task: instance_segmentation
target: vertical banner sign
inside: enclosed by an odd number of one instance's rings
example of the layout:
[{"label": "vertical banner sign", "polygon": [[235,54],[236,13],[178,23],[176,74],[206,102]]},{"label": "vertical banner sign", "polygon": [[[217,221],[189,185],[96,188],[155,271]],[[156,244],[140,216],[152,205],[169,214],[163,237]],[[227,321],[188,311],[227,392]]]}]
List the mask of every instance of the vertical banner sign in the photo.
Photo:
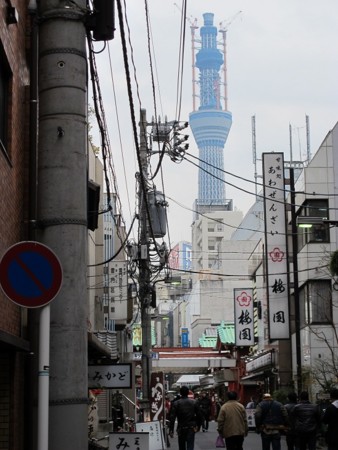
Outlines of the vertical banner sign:
[{"label": "vertical banner sign", "polygon": [[290,333],[289,322],[288,283],[287,238],[286,231],[285,192],[284,167],[283,153],[263,153],[263,173],[264,195],[265,230],[266,252],[267,280],[267,291],[269,315],[269,334],[270,340],[279,339],[290,339]]},{"label": "vertical banner sign", "polygon": [[235,342],[236,346],[250,346],[254,344],[254,309],[253,290],[249,288],[250,289],[234,289],[234,293],[235,329]]},{"label": "vertical banner sign", "polygon": [[128,315],[127,310],[128,304],[127,300],[128,296],[128,278],[127,263],[124,261],[114,261],[109,263],[109,298],[110,308],[114,308],[112,316],[116,320],[125,320]]},{"label": "vertical banner sign", "polygon": [[181,330],[181,346],[184,347],[184,348],[189,347],[189,333],[188,328],[182,327]]},{"label": "vertical banner sign", "polygon": [[159,421],[164,419],[164,377],[163,372],[151,373],[151,376],[151,421]]}]

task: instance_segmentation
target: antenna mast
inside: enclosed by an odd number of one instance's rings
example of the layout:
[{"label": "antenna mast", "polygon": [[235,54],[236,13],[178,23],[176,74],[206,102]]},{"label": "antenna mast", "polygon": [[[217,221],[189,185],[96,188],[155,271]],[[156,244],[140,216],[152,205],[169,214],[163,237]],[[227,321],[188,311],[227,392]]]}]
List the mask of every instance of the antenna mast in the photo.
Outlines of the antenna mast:
[{"label": "antenna mast", "polygon": [[293,150],[292,133],[292,127],[290,123],[289,125],[289,139],[290,155],[290,161],[292,164],[293,160]]},{"label": "antenna mast", "polygon": [[228,28],[231,24],[242,11],[238,11],[234,16],[223,25],[223,21],[219,23],[220,28],[219,31],[222,35],[223,39],[222,38],[223,54],[224,61],[223,68],[223,74],[224,94],[224,110],[228,112],[228,104],[227,83],[227,61],[226,56],[227,58],[226,51],[226,35]]},{"label": "antenna mast", "polygon": [[198,29],[197,22],[197,18],[194,19],[194,22],[187,18],[190,24],[191,34],[191,44],[192,64],[192,93],[193,107],[193,111],[196,111],[196,84],[197,82],[195,72],[195,52],[196,48],[195,45],[196,41],[195,36],[195,30]]},{"label": "antenna mast", "polygon": [[307,115],[305,116],[306,122],[306,138],[307,156],[307,164],[309,164],[311,158],[310,141],[310,129],[309,116]]},{"label": "antenna mast", "polygon": [[[197,82],[195,74],[195,49],[196,51],[195,43],[197,42],[195,36],[195,30],[199,28],[197,25],[197,19],[196,17],[193,21],[190,17],[185,17],[185,20],[189,21],[191,33],[191,43],[192,65],[192,93],[193,107],[193,111],[196,111],[196,84]],[[174,5],[181,13],[182,15],[182,11],[181,9],[176,2]]]},{"label": "antenna mast", "polygon": [[256,144],[256,125],[255,116],[252,116],[251,121],[252,119],[252,147],[253,157],[254,169],[255,189],[255,193],[257,199],[257,181],[258,177],[257,172],[257,163]]}]

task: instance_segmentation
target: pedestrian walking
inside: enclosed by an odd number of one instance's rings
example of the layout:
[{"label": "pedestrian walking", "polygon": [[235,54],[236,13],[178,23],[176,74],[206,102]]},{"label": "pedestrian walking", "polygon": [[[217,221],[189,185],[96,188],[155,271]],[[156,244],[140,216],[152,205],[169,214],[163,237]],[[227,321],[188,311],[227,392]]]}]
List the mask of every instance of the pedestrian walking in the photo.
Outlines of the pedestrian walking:
[{"label": "pedestrian walking", "polygon": [[287,429],[288,423],[288,415],[285,407],[279,402],[274,400],[269,393],[263,394],[263,400],[257,405],[255,414],[256,432],[261,433],[262,450],[270,450],[270,445],[272,446],[272,450],[281,450],[281,432],[283,432]]},{"label": "pedestrian walking", "polygon": [[215,398],[216,408],[216,421],[219,414],[221,408],[224,402],[222,398],[217,396],[216,394]]},{"label": "pedestrian walking", "polygon": [[246,411],[243,405],[237,401],[237,394],[234,390],[227,393],[228,401],[223,404],[221,408],[217,419],[218,425],[217,429],[219,434],[224,438],[227,450],[243,450],[243,444],[245,436],[248,434],[248,424]]},{"label": "pedestrian walking", "polygon": [[321,423],[321,414],[319,406],[312,403],[309,400],[308,392],[304,391],[300,393],[299,399],[299,403],[294,407],[290,417],[293,423],[296,434],[296,444],[300,450],[316,450],[317,433],[319,432]]},{"label": "pedestrian walking", "polygon": [[208,395],[204,390],[201,394],[200,398],[198,399],[198,403],[201,409],[204,419],[202,426],[202,430],[203,432],[208,431],[211,411],[211,405],[212,403]]},{"label": "pedestrian walking", "polygon": [[179,450],[194,450],[195,434],[198,430],[199,431],[204,419],[200,407],[195,399],[188,398],[189,392],[189,388],[186,386],[181,386],[180,392],[181,398],[172,403],[170,413],[170,417],[169,432],[171,437],[173,437],[175,424],[177,418],[177,429]]},{"label": "pedestrian walking", "polygon": [[289,420],[289,427],[287,431],[286,432],[286,437],[287,449],[290,450],[298,450],[298,447],[296,445],[296,432],[295,430],[293,421],[291,419],[291,415],[293,410],[297,403],[298,398],[296,393],[291,391],[288,395],[288,403],[284,405],[286,409],[288,414]]},{"label": "pedestrian walking", "polygon": [[325,411],[322,419],[323,423],[327,425],[327,430],[325,435],[325,439],[329,450],[338,450],[338,389],[332,389],[330,393],[331,404],[327,407]]}]

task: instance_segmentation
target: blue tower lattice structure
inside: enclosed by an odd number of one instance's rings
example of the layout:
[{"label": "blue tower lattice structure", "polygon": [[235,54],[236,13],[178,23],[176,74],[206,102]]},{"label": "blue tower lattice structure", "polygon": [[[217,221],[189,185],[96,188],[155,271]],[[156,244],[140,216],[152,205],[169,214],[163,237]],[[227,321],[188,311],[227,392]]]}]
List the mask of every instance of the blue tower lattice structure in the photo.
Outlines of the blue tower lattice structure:
[{"label": "blue tower lattice structure", "polygon": [[232,122],[232,116],[231,112],[223,110],[221,104],[221,81],[220,72],[222,65],[226,63],[221,52],[218,48],[217,38],[218,30],[213,24],[214,14],[210,13],[203,14],[204,26],[200,28],[201,48],[197,53],[195,65],[199,70],[200,104],[198,111],[190,112],[189,121],[194,137],[199,149],[199,157],[201,161],[199,166],[198,187],[198,197],[196,206],[199,211],[205,206],[223,209],[232,209],[232,202],[227,201],[225,196],[224,169],[224,146],[227,139]]}]

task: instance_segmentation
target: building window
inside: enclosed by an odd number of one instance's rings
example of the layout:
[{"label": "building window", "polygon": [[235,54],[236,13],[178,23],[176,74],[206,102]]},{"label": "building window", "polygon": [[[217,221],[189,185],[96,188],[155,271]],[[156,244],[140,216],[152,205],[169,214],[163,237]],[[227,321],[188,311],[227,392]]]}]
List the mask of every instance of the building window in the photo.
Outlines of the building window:
[{"label": "building window", "polygon": [[[326,243],[330,242],[329,224],[320,223],[318,224],[314,224],[309,228],[304,228],[298,227],[297,233],[298,235],[298,246],[299,250],[307,244],[312,243]],[[315,200],[311,199],[306,201],[301,208],[300,212],[299,217],[312,217],[325,219],[329,218],[328,204],[328,200]]]},{"label": "building window", "polygon": [[8,134],[9,112],[9,100],[11,79],[12,75],[11,74],[10,68],[3,49],[0,42],[0,147],[3,152],[8,156]]},{"label": "building window", "polygon": [[209,222],[208,225],[208,232],[214,232],[215,230],[215,224],[213,222]]},{"label": "building window", "polygon": [[211,251],[215,250],[215,247],[216,243],[214,239],[209,239],[208,242],[208,250]]},{"label": "building window", "polygon": [[311,324],[327,324],[332,322],[332,301],[331,280],[311,280],[301,288],[299,293],[300,309],[300,322],[302,327]]}]

